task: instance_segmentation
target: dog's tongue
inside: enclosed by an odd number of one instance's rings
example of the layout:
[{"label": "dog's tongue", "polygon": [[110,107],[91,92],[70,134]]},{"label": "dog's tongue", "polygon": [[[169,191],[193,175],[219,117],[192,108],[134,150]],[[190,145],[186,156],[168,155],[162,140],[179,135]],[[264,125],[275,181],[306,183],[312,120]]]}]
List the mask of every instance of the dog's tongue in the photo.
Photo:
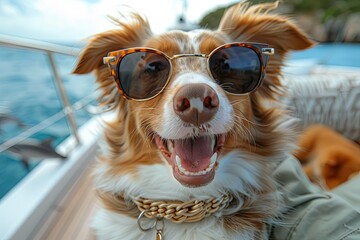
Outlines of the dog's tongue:
[{"label": "dog's tongue", "polygon": [[[173,155],[179,156],[181,160],[181,164],[184,169],[190,172],[198,172],[203,170],[207,168],[210,164],[210,159],[213,154],[213,145],[210,136],[203,136],[203,137],[184,139],[174,141],[174,148]],[[176,157],[172,156],[174,158]]]}]

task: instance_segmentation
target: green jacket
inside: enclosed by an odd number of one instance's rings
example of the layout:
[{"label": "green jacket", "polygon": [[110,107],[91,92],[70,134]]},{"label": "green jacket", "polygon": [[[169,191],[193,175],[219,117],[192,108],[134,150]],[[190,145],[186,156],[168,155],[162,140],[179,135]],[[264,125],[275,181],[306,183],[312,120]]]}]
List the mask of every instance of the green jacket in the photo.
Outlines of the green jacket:
[{"label": "green jacket", "polygon": [[281,224],[274,226],[269,230],[270,238],[280,240],[286,239],[297,240],[360,240],[360,175],[331,192],[326,192],[314,185],[310,183],[304,174],[300,165],[296,159],[287,159],[279,164],[274,174],[284,192],[285,203],[289,207],[284,213],[281,219]]}]

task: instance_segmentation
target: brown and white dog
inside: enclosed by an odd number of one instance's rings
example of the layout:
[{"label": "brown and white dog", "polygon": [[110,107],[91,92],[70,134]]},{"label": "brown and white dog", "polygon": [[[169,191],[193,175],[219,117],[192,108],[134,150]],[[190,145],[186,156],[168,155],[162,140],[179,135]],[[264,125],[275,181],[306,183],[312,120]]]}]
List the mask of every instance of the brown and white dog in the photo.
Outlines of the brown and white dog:
[{"label": "brown and white dog", "polygon": [[305,172],[311,181],[319,185],[328,190],[330,190],[346,182],[354,176],[360,173],[360,148],[357,144],[346,138],[334,130],[324,125],[318,124],[314,124],[305,129],[298,142],[299,149],[294,153],[295,157],[299,159],[303,166]]},{"label": "brown and white dog", "polygon": [[282,206],[280,194],[271,173],[276,162],[287,157],[292,152],[293,134],[284,113],[272,103],[281,90],[279,78],[286,53],[291,50],[306,49],[314,44],[287,18],[271,12],[279,4],[273,3],[254,5],[239,3],[226,11],[217,30],[173,31],[159,35],[153,34],[146,19],[134,13],[130,22],[115,20],[120,29],[100,33],[93,37],[84,50],[74,72],[80,74],[95,72],[101,92],[101,104],[112,105],[117,117],[106,125],[104,135],[107,147],[99,158],[99,163],[96,170],[96,187],[103,207],[95,218],[93,226],[99,239],[148,239],[162,236],[166,239],[262,239],[267,237],[266,225],[274,223]]}]

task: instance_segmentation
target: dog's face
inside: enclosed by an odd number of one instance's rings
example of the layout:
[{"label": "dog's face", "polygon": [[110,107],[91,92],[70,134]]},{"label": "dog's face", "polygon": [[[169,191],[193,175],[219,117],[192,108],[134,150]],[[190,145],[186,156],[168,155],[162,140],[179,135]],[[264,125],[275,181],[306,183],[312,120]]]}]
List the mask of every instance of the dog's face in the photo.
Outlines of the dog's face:
[{"label": "dog's face", "polygon": [[[169,166],[175,179],[184,185],[192,187],[206,185],[213,179],[216,171],[218,157],[221,155],[227,137],[234,127],[235,111],[225,91],[208,73],[206,59],[192,56],[172,59],[172,71],[167,85],[163,92],[155,98],[144,102],[134,102],[129,106],[137,113],[135,117],[138,124],[137,128],[142,131],[142,135],[153,152],[158,152]],[[144,43],[145,47],[157,49],[169,56],[197,53],[208,54],[217,47],[230,40],[219,34],[206,31],[196,31],[189,33],[175,31],[154,37]],[[246,101],[247,96],[239,96],[236,101]],[[246,111],[246,105],[239,105],[241,111]],[[148,65],[152,63],[150,58]]]},{"label": "dog's face", "polygon": [[360,153],[359,149],[355,149],[353,146],[354,151],[350,151],[346,147],[338,146],[334,148],[333,152],[330,151],[328,154],[319,159],[320,162],[321,176],[323,178],[326,185],[330,190],[344,183],[349,180],[353,177],[360,172],[360,159],[359,155],[355,155],[354,153],[358,152]]},{"label": "dog's face", "polygon": [[[281,144],[284,143],[284,132],[276,131],[282,115],[273,105],[265,103],[275,99],[280,86],[279,77],[286,51],[304,49],[314,44],[287,19],[267,12],[277,4],[267,4],[251,6],[246,3],[237,5],[228,10],[222,19],[218,30],[197,30],[189,32],[175,31],[153,36],[146,20],[134,13],[132,23],[118,22],[120,29],[99,34],[92,39],[80,57],[75,73],[86,73],[95,70],[102,91],[101,100],[104,104],[112,104],[117,113],[117,118],[106,126],[106,139],[109,146],[106,162],[112,166],[108,174],[113,176],[130,173],[136,174],[140,167],[158,164],[168,166],[168,171],[181,185],[193,188],[209,184],[215,177],[223,156],[234,150],[265,156],[271,156],[282,150]],[[212,72],[219,65],[211,66],[207,56],[220,46],[235,42],[264,43],[275,49],[275,55],[269,57],[263,82],[256,90],[243,94],[234,94],[230,87],[237,84],[236,80],[225,82],[220,79],[215,79]],[[128,95],[125,99],[117,89],[108,67],[101,62],[110,52],[134,47],[150,48],[159,51],[168,57],[158,59],[156,54],[143,54],[138,60],[127,67],[131,73],[130,81],[137,81],[137,85],[129,86],[123,81],[121,87],[141,100],[130,100]],[[261,51],[257,58],[244,57],[238,61],[249,69],[265,67],[259,66],[258,62],[264,61]],[[220,52],[222,60],[233,57],[225,52]],[[146,94],[152,91],[159,91],[154,97],[148,98]],[[226,66],[220,65],[220,71],[227,71]],[[161,92],[158,85],[159,80],[167,83],[160,86]],[[187,56],[183,54],[200,54],[203,56]],[[254,81],[261,77],[255,74]],[[246,76],[245,70],[241,73]]]}]

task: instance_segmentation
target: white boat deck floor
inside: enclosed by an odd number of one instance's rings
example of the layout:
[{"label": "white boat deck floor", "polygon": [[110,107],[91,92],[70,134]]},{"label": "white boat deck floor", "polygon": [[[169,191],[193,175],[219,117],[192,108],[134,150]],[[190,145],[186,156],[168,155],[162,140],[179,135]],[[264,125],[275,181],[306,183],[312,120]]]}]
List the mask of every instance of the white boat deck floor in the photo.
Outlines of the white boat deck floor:
[{"label": "white boat deck floor", "polygon": [[89,240],[96,239],[90,227],[92,217],[98,207],[99,203],[96,198],[94,192],[92,172],[92,167],[88,167],[84,172],[80,178],[72,188],[63,201],[58,204],[53,215],[39,232],[35,239],[44,240]]}]

